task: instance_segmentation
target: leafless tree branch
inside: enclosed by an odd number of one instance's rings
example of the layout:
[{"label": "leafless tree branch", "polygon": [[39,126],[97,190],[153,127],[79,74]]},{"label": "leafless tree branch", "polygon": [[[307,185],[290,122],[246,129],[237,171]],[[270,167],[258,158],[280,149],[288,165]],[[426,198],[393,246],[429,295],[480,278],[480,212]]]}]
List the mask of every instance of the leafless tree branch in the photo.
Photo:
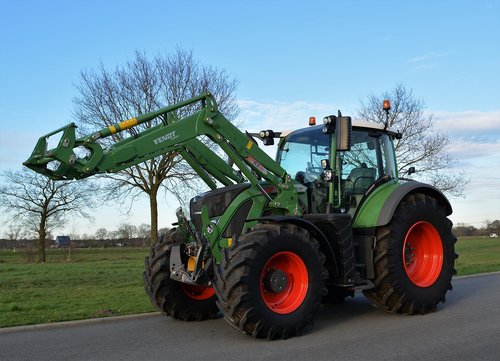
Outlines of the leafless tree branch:
[{"label": "leafless tree branch", "polygon": [[90,186],[88,181],[81,181],[77,183],[65,181],[57,182],[25,168],[21,171],[5,171],[0,174],[5,180],[4,185],[0,186],[0,205],[15,223],[21,225],[27,229],[38,234],[38,262],[45,262],[45,240],[48,233],[55,229],[63,227],[66,219],[70,214],[92,219],[90,211],[94,205],[93,191],[96,185]]},{"label": "leafless tree branch", "polygon": [[[234,96],[238,82],[224,70],[202,64],[193,58],[192,52],[177,47],[171,54],[160,53],[151,58],[140,52],[136,52],[134,59],[113,70],[107,70],[102,63],[96,70],[86,70],[81,72],[80,82],[76,85],[79,95],[74,101],[74,117],[81,131],[88,134],[96,130],[126,119],[155,110],[161,107],[179,102],[209,91],[215,96],[221,112],[230,120],[235,119],[239,110]],[[145,194],[150,198],[151,232],[152,243],[158,241],[158,223],[157,196],[159,191],[163,190],[172,194],[182,201],[186,194],[185,189],[192,190],[198,187],[198,179],[185,163],[177,154],[172,152],[157,157],[114,174],[106,174],[100,177],[106,177],[109,182],[107,197],[123,201],[128,200],[132,203],[139,194]],[[158,124],[159,120],[155,120],[113,135],[111,140],[103,142],[104,147]],[[190,108],[182,109],[177,115],[181,118],[196,109],[197,105]]]},{"label": "leafless tree branch", "polygon": [[451,142],[447,135],[434,129],[435,117],[425,113],[425,105],[423,100],[415,98],[412,90],[407,88],[402,84],[398,84],[392,91],[383,93],[380,97],[370,93],[365,100],[361,100],[360,108],[357,113],[359,119],[385,124],[386,116],[381,106],[383,99],[389,99],[391,103],[391,110],[389,116],[389,126],[402,132],[402,138],[395,141],[395,150],[398,163],[398,174],[405,174],[412,165],[417,169],[416,177],[433,185],[447,194],[454,196],[463,196],[469,179],[464,171],[454,171],[457,162],[448,152],[448,147]]}]

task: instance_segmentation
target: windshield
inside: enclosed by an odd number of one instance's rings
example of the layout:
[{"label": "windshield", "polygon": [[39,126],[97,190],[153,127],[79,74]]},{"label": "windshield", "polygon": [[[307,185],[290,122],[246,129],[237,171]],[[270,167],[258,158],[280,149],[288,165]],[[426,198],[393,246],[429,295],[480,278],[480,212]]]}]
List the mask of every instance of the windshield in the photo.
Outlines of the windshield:
[{"label": "windshield", "polygon": [[321,159],[329,159],[330,145],[331,135],[325,135],[320,128],[315,127],[293,133],[287,139],[281,148],[278,154],[278,160],[280,164],[291,176],[295,178],[305,176],[307,181],[311,182],[317,178],[322,172]]}]

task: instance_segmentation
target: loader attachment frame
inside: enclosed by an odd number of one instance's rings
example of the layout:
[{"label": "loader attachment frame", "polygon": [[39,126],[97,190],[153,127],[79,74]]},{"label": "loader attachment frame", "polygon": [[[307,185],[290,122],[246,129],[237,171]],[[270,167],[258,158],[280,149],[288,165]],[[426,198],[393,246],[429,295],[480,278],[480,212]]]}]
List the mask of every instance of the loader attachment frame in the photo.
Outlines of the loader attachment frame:
[{"label": "loader attachment frame", "polygon": [[[285,170],[258,146],[252,138],[242,132],[219,112],[215,99],[209,92],[191,99],[145,114],[120,122],[83,137],[76,138],[76,125],[73,123],[40,137],[30,157],[24,165],[55,180],[81,179],[97,174],[109,172],[116,172],[169,152],[175,152],[184,158],[205,183],[212,189],[217,189],[217,182],[225,186],[237,183],[248,182],[252,185],[253,193],[264,197],[267,207],[276,209],[281,214],[297,216],[303,215],[298,202],[297,191]],[[215,257],[219,258],[218,245],[222,232],[231,221],[231,214],[225,214],[215,221],[210,219],[206,207],[202,211],[203,234],[210,244]],[[156,118],[162,119],[158,124],[104,148],[99,141],[112,135],[151,121]],[[213,150],[198,139],[204,135],[223,150],[238,169],[234,169]],[[198,110],[179,120],[176,115],[178,109],[202,102]],[[56,147],[48,150],[47,139],[59,133],[61,137]],[[262,185],[263,180],[273,188],[273,192],[266,191]],[[83,148],[85,155],[79,156],[77,148]]]},{"label": "loader attachment frame", "polygon": [[[55,180],[85,178],[95,174],[107,172],[116,172],[168,152],[178,152],[195,169],[211,188],[215,188],[213,180],[205,175],[209,175],[225,185],[242,182],[245,178],[252,183],[257,183],[257,177],[261,177],[276,185],[286,181],[286,172],[272,159],[219,112],[214,97],[209,93],[205,93],[189,100],[123,121],[102,129],[92,134],[78,138],[75,131],[77,126],[73,123],[40,137],[29,159],[22,164]],[[161,117],[162,123],[143,131],[136,135],[117,142],[105,149],[98,141],[102,139],[152,120]],[[196,137],[205,135],[215,143],[218,144],[239,169],[243,176],[231,167],[212,150]],[[176,110],[198,102],[202,102],[201,109],[182,119],[177,119],[175,115]],[[56,148],[47,149],[47,139],[61,132],[61,138]],[[79,157],[73,151],[79,147],[84,147],[89,153],[84,157]]]}]

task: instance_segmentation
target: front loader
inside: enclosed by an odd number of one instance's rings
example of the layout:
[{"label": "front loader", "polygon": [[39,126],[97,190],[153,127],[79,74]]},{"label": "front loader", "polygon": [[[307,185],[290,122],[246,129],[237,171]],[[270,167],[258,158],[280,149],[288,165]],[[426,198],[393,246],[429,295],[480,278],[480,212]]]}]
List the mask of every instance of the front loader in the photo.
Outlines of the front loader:
[{"label": "front loader", "polygon": [[[227,322],[242,332],[256,337],[285,338],[299,334],[314,318],[324,302],[339,302],[361,289],[376,307],[391,312],[413,314],[434,311],[450,289],[456,256],[454,249],[455,238],[451,232],[451,205],[440,191],[427,184],[400,178],[397,171],[393,140],[401,135],[381,124],[353,121],[340,113],[324,117],[324,125],[315,125],[288,133],[265,130],[257,134],[243,133],[219,112],[214,98],[209,92],[189,100],[121,122],[83,137],[76,137],[76,125],[70,124],[40,138],[31,156],[24,165],[55,180],[79,179],[105,172],[115,172],[168,152],[177,152],[211,189],[190,200],[189,214],[178,208],[176,225],[152,249],[145,261],[145,288],[153,304],[163,313],[182,320],[201,320],[215,318],[221,312]],[[105,148],[102,140],[114,134],[159,118],[158,124]],[[276,161],[258,146],[257,139],[267,146],[279,140]],[[48,149],[47,138],[61,136],[56,148]],[[198,105],[191,114],[179,119],[177,112]],[[215,145],[227,155],[227,161],[222,159],[210,144]]]}]

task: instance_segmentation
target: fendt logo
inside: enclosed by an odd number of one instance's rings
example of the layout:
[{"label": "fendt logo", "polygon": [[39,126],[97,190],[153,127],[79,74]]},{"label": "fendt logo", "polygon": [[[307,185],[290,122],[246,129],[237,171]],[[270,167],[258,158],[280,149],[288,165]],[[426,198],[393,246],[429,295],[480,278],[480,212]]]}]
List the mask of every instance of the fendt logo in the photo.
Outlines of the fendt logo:
[{"label": "fendt logo", "polygon": [[176,131],[173,131],[171,132],[153,140],[155,144],[158,144],[164,142],[168,140],[174,139],[178,137],[176,134]]}]

